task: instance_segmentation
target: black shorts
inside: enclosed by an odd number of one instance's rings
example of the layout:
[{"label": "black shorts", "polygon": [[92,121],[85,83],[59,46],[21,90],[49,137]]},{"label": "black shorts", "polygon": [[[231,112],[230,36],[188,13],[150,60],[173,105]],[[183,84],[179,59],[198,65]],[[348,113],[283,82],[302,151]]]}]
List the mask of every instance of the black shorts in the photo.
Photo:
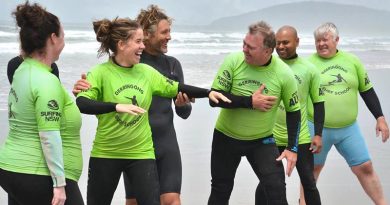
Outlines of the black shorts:
[{"label": "black shorts", "polygon": [[[171,193],[176,193],[180,194],[181,189],[182,177],[182,170],[181,157],[176,137],[169,140],[166,139],[162,142],[157,142],[154,140],[155,145],[155,149],[156,163],[158,172],[160,188],[160,194]],[[124,173],[124,182],[126,193],[126,198],[128,199],[135,198],[134,191],[128,178]]]},{"label": "black shorts", "polygon": [[[8,193],[9,205],[29,205],[33,204],[46,205],[50,205],[53,197],[53,184],[51,176],[36,175],[32,174],[27,174],[12,172],[0,169],[0,186]],[[66,198],[65,205],[82,205],[84,204],[80,190],[76,181],[70,179],[66,179],[66,184],[65,188],[66,194]]]}]

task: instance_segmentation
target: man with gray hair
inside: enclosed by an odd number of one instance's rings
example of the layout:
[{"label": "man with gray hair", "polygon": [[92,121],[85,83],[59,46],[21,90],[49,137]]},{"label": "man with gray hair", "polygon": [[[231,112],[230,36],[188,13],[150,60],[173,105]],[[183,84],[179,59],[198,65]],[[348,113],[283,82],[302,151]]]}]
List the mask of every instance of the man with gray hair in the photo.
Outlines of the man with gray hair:
[{"label": "man with gray hair", "polygon": [[[357,123],[358,103],[358,93],[361,95],[366,105],[377,121],[376,128],[376,133],[378,137],[381,132],[383,142],[387,141],[389,137],[389,131],[387,123],[381,109],[379,100],[368,77],[368,75],[363,65],[357,57],[350,53],[338,50],[339,35],[337,27],[332,23],[324,23],[317,28],[314,32],[315,42],[317,52],[309,57],[309,61],[313,63],[320,72],[324,95],[326,112],[323,133],[323,146],[322,151],[314,156],[314,174],[317,179],[325,163],[327,155],[333,144],[347,162],[353,172],[357,177],[362,186],[365,191],[375,204],[380,205],[385,205],[386,201],[383,192],[379,179],[373,168],[370,156],[363,136]],[[309,105],[309,126],[313,137],[313,110]]]},{"label": "man with gray hair", "polygon": [[[217,104],[210,102],[211,106],[222,106],[215,128],[213,137],[211,159],[211,173],[212,177],[211,192],[208,203],[210,205],[227,205],[233,188],[236,169],[244,155],[247,159],[262,185],[260,187],[266,196],[268,204],[277,205],[287,204],[285,182],[282,159],[286,157],[287,161],[286,175],[290,176],[297,159],[297,148],[300,119],[300,108],[297,91],[297,85],[293,73],[289,67],[278,58],[272,55],[275,45],[275,34],[267,23],[263,21],[251,25],[243,41],[243,51],[230,54],[224,60],[213,82],[212,89],[217,90],[227,95],[232,94],[236,96],[250,96],[262,91],[264,95],[278,97],[264,110],[253,109],[251,105],[247,107],[243,106],[239,107],[224,103]],[[287,117],[288,143],[285,150],[280,155],[273,136],[273,129],[276,119],[277,111],[281,101],[285,107]],[[256,204],[260,204],[259,198],[256,193]]]}]

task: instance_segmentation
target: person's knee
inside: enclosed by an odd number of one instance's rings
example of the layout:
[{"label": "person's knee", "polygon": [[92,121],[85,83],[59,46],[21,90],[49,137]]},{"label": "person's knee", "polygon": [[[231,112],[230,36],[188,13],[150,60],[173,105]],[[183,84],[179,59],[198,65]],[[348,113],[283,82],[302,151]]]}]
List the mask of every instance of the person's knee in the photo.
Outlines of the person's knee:
[{"label": "person's knee", "polygon": [[126,199],[126,205],[137,205],[137,203],[136,199]]},{"label": "person's knee", "polygon": [[230,195],[231,191],[232,192],[234,184],[234,181],[232,180],[214,180],[213,178],[212,183],[212,191],[215,191],[219,193],[226,193]]},{"label": "person's knee", "polygon": [[361,175],[364,176],[369,176],[374,174],[374,169],[371,161],[368,161],[360,165],[354,166],[351,168],[354,173],[359,176]]},{"label": "person's knee", "polygon": [[316,181],[318,180],[320,173],[323,167],[323,165],[314,165],[313,174]]},{"label": "person's knee", "polygon": [[163,194],[160,196],[161,204],[162,205],[179,205],[181,204],[180,199],[180,195],[177,193],[165,193],[167,194]]},{"label": "person's knee", "polygon": [[280,174],[274,174],[266,177],[265,177],[261,183],[261,185],[265,195],[269,202],[271,201],[275,201],[283,202],[286,198],[286,184],[285,184],[283,176],[280,176]]}]

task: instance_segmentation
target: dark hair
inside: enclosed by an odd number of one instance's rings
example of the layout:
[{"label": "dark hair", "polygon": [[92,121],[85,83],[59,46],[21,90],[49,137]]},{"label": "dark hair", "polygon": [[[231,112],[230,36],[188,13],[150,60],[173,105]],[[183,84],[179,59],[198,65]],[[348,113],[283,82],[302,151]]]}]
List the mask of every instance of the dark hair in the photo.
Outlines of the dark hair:
[{"label": "dark hair", "polygon": [[142,27],[135,21],[128,18],[117,18],[111,20],[105,19],[99,20],[93,22],[93,27],[96,34],[97,41],[101,43],[101,45],[98,51],[98,56],[102,56],[106,53],[110,56],[110,51],[116,54],[117,50],[117,43],[121,40],[126,41],[132,37],[136,30]]},{"label": "dark hair", "polygon": [[19,35],[20,39],[21,47],[25,55],[30,55],[32,52],[41,50],[46,46],[46,42],[49,37],[53,33],[58,36],[60,35],[60,23],[58,17],[47,11],[38,4],[37,3],[31,4],[27,1],[26,3],[18,5],[12,15],[15,16],[16,22],[20,28]]},{"label": "dark hair", "polygon": [[142,26],[144,31],[148,31],[147,32],[152,34],[156,31],[158,23],[162,20],[166,20],[170,23],[172,23],[172,19],[165,14],[164,11],[157,6],[152,4],[153,5],[148,6],[147,10],[142,9],[137,17],[137,22]]}]

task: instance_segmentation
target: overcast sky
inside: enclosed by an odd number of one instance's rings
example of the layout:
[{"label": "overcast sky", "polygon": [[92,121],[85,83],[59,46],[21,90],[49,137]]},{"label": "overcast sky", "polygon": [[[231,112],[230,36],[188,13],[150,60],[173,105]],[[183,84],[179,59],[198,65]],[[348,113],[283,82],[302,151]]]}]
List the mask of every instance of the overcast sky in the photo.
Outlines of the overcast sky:
[{"label": "overcast sky", "polygon": [[[279,4],[294,2],[301,2],[302,0],[211,0],[137,0],[69,0],[30,0],[30,2],[35,2],[39,3],[45,7],[51,12],[58,16],[63,23],[88,23],[95,19],[106,18],[113,18],[117,16],[134,18],[141,8],[145,8],[150,4],[156,4],[163,8],[169,16],[174,18],[174,23],[181,25],[205,25],[216,19],[223,17],[236,15],[260,9]],[[322,0],[328,2],[360,5],[372,8],[386,10],[390,10],[390,0]],[[0,0],[0,21],[13,21],[11,13],[15,8],[17,4],[25,2],[22,0]],[[310,0],[314,2],[319,0]],[[283,14],[274,14],[278,16]]]}]

